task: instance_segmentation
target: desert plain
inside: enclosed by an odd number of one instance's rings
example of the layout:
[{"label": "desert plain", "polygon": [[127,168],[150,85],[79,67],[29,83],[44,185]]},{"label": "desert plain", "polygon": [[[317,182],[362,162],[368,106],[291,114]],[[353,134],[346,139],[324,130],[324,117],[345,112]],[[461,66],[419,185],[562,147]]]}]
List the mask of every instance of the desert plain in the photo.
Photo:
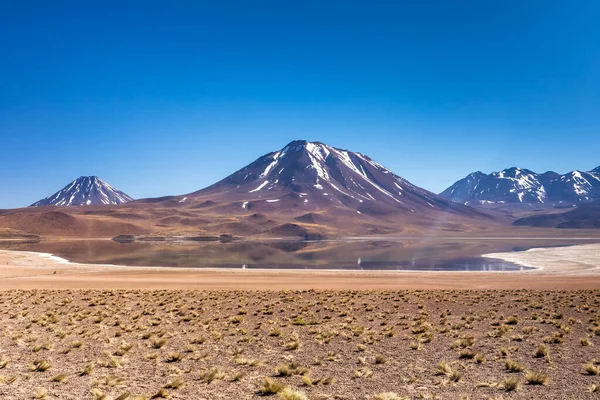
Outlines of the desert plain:
[{"label": "desert plain", "polygon": [[600,244],[591,244],[488,255],[536,268],[517,272],[442,272],[180,269],[77,264],[46,254],[0,250],[0,399],[193,399],[268,398],[288,400],[319,399],[593,399],[600,394],[600,320],[597,313],[600,300]]}]

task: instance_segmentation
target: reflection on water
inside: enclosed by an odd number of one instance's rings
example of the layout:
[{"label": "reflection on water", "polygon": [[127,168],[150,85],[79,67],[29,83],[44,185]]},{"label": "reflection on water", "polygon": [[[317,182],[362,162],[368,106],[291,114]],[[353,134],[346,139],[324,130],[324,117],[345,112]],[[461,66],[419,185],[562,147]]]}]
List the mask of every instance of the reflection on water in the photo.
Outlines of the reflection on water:
[{"label": "reflection on water", "polygon": [[196,242],[119,243],[108,240],[87,241],[83,240],[71,241],[10,242],[0,243],[2,249],[51,253],[75,262],[139,266],[187,267],[193,268],[212,267],[242,268],[246,269],[265,268],[375,270],[465,271],[517,271],[525,268],[504,261],[480,258],[480,254],[520,250],[535,247],[581,244],[578,240],[523,240],[439,239],[418,239],[386,240],[320,241],[311,242],[299,241],[240,241],[228,243]]}]

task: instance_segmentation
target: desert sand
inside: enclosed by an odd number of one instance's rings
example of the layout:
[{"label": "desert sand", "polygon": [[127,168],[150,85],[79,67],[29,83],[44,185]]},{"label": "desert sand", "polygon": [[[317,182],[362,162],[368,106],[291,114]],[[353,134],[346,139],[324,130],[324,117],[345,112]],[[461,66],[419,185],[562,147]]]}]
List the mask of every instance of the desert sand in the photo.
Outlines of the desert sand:
[{"label": "desert sand", "polygon": [[153,289],[264,290],[342,289],[347,290],[366,289],[569,289],[600,288],[600,244],[533,249],[522,252],[487,254],[486,257],[497,258],[535,268],[516,272],[417,272],[395,271],[336,271],[290,270],[192,269],[178,269],[158,267],[131,267],[79,264],[45,254],[26,252],[0,251],[0,290],[15,289]]}]

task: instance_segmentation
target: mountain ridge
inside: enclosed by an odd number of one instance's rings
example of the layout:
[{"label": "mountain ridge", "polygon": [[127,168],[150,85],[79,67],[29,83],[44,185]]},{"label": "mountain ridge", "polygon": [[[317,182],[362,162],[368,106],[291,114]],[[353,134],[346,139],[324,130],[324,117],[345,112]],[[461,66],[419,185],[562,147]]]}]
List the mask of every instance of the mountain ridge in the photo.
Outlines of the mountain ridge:
[{"label": "mountain ridge", "polygon": [[463,204],[481,206],[502,204],[507,205],[513,204],[526,205],[542,205],[556,207],[571,206],[600,199],[600,167],[588,172],[576,170],[561,175],[553,171],[548,171],[540,174],[527,169],[513,167],[488,174],[477,171],[456,182],[441,193],[441,196]]}]

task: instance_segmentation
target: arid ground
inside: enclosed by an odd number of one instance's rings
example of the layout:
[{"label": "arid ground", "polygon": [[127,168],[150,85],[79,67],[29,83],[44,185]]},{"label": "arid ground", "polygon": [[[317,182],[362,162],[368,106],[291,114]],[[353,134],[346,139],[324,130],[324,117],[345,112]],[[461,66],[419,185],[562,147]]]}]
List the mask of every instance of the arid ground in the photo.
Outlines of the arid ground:
[{"label": "arid ground", "polygon": [[550,249],[536,249],[519,253],[493,255],[544,269],[505,273],[471,273],[209,270],[99,266],[76,264],[38,253],[0,251],[0,398],[12,399],[232,399],[270,398],[287,400],[320,399],[594,399],[600,395],[600,321],[597,308],[600,303],[599,244]]},{"label": "arid ground", "polygon": [[376,291],[195,291],[93,290],[33,291],[11,290],[0,293],[0,397],[10,399],[51,398],[70,399],[138,399],[161,398],[186,399],[248,399],[264,397],[279,399],[383,399],[426,398],[453,399],[597,399],[600,382],[600,322],[597,311],[600,300],[599,290],[543,291],[528,290],[452,291],[380,290]]}]

